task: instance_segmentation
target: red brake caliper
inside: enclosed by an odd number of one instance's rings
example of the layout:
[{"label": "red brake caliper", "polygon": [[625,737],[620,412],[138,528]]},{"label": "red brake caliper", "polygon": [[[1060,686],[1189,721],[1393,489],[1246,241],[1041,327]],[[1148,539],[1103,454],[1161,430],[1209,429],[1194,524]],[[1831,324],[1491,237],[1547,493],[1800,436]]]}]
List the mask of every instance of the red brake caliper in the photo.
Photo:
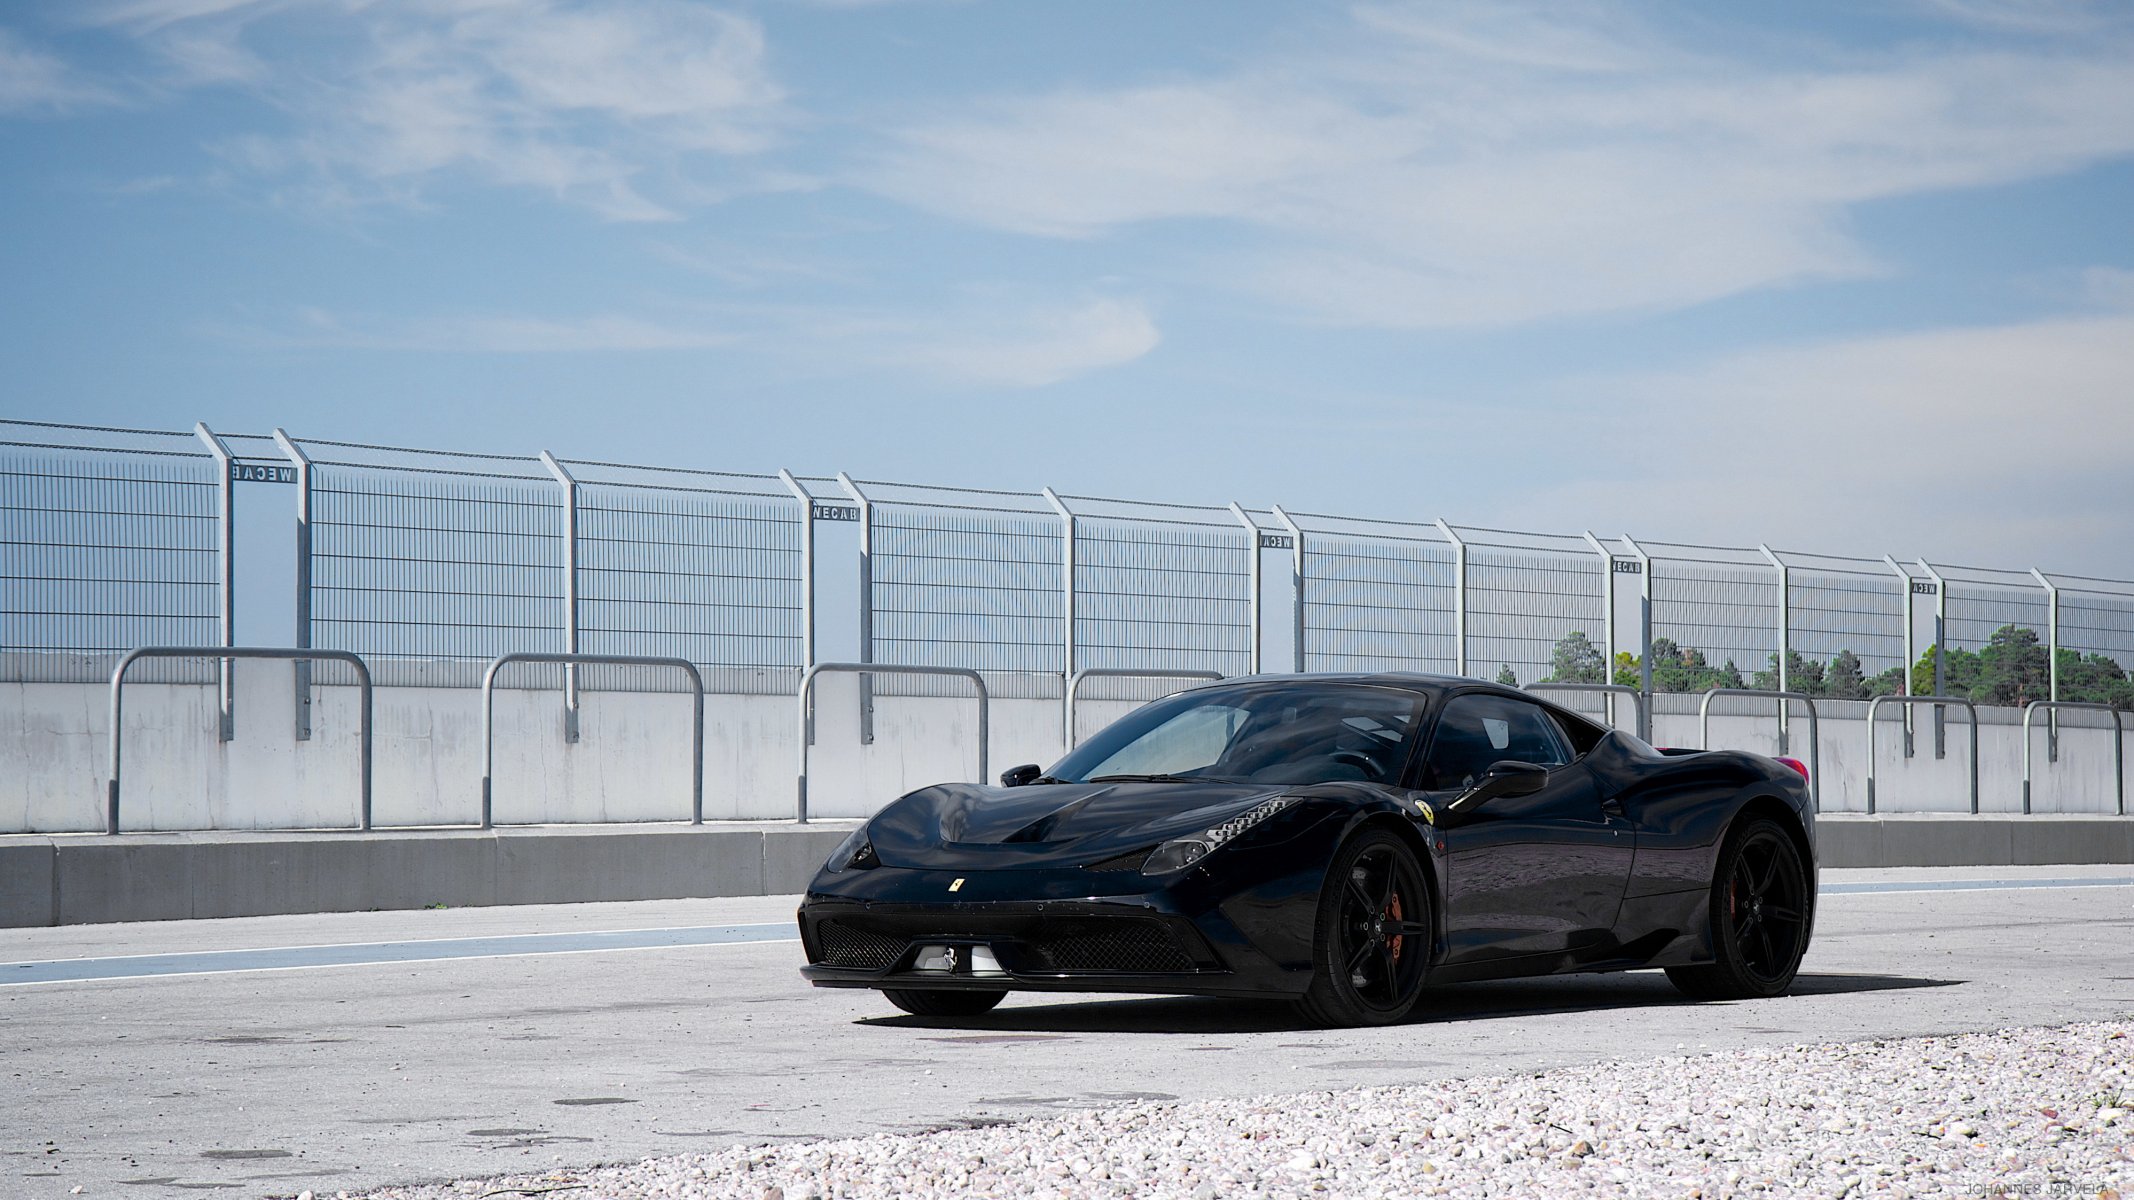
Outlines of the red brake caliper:
[{"label": "red brake caliper", "polygon": [[[1396,890],[1389,898],[1385,916],[1397,927],[1402,918],[1403,908],[1399,894]],[[1395,932],[1388,935],[1388,942],[1393,960],[1397,964],[1403,949],[1404,937],[1401,933]]]}]

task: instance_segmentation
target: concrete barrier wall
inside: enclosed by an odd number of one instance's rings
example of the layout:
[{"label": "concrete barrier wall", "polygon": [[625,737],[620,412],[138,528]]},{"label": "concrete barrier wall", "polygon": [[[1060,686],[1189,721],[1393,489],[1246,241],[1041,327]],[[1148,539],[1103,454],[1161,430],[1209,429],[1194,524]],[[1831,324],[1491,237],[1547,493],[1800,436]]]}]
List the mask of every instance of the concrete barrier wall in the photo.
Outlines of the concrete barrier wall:
[{"label": "concrete barrier wall", "polygon": [[[121,828],[142,831],[344,828],[357,825],[358,692],[352,687],[317,688],[310,740],[293,737],[293,672],[287,663],[239,663],[236,740],[217,742],[212,686],[127,684]],[[500,825],[678,820],[689,817],[689,698],[686,693],[586,692],[582,700],[580,742],[564,742],[561,692],[501,689],[496,694],[494,814]],[[861,817],[916,786],[974,777],[977,705],[970,698],[877,696],[875,744],[860,745],[857,678],[828,675],[817,682],[817,742],[811,754],[811,816]],[[108,775],[108,687],[96,684],[0,683],[0,832],[101,832]],[[474,824],[480,816],[481,696],[472,689],[379,688],[374,711],[374,824],[391,827]],[[705,814],[707,819],[790,819],[796,803],[797,705],[790,695],[707,695],[705,717]],[[1051,763],[1063,753],[1058,699],[1003,699],[991,704],[990,772],[1025,762]],[[1085,733],[1134,708],[1136,701],[1084,700],[1080,706]]]},{"label": "concrete barrier wall", "polygon": [[[128,684],[122,826],[144,831],[353,827],[357,812],[357,692],[345,687],[318,688],[310,741],[293,739],[292,669],[281,663],[239,663],[236,740],[222,744],[214,738],[214,690],[202,685]],[[565,744],[560,692],[512,689],[496,693],[495,818],[501,825],[685,820],[689,813],[689,699],[682,693],[586,692],[578,744]],[[974,777],[976,704],[963,697],[877,696],[875,744],[860,746],[857,678],[831,675],[818,681],[817,742],[811,756],[811,816],[861,817],[915,786]],[[108,757],[107,690],[102,684],[14,684],[0,688],[0,831],[53,832],[101,831]],[[479,693],[468,689],[382,688],[376,692],[374,822],[381,827],[465,826],[479,820],[481,762]],[[794,814],[798,714],[791,696],[714,694],[706,699],[705,812],[707,819],[782,819]],[[1878,810],[1885,812],[1951,812],[1967,810],[1970,728],[1955,708],[1947,721],[1947,758],[1934,759],[1930,711],[1915,714],[1916,755],[1904,758],[1901,711],[1885,707],[1878,737]],[[2115,810],[2111,732],[2094,713],[2064,718],[2059,763],[2047,763],[2042,717],[2034,733],[2034,812],[2107,813]],[[1820,783],[1826,812],[1864,812],[1867,746],[1863,702],[1822,705]],[[1023,762],[1051,763],[1063,752],[1057,699],[1000,699],[991,706],[990,772]],[[2015,812],[2021,807],[2022,730],[2016,709],[1980,709],[1981,811]],[[1777,749],[1771,705],[1727,698],[1714,704],[1712,745],[1773,753]],[[1661,745],[1698,746],[1696,696],[1657,697],[1654,739]],[[1081,721],[1085,734],[1134,708],[1133,701],[1086,700]],[[1792,752],[1807,758],[1807,721],[1796,716]]]},{"label": "concrete barrier wall", "polygon": [[[1944,759],[1935,759],[1932,708],[1914,709],[1914,756],[1905,758],[1902,710],[1885,704],[1878,714],[1876,742],[1877,811],[1887,813],[1964,811],[1968,809],[1971,728],[1961,707],[1947,709]],[[2040,713],[2032,728],[2034,813],[2115,813],[2113,736],[2108,717],[2097,713],[2062,714],[2059,763],[2047,762],[2046,717]],[[1866,702],[1819,703],[1821,804],[1827,813],[1866,811]],[[2018,709],[1981,707],[1979,738],[1980,811],[2018,813],[2022,806],[2022,713]],[[1773,704],[1726,698],[1714,702],[1711,724],[1712,746],[1778,753]],[[1665,746],[1700,747],[1695,697],[1660,696],[1655,707],[1654,741]],[[1808,721],[1796,705],[1788,750],[1804,761],[1808,756]]]}]

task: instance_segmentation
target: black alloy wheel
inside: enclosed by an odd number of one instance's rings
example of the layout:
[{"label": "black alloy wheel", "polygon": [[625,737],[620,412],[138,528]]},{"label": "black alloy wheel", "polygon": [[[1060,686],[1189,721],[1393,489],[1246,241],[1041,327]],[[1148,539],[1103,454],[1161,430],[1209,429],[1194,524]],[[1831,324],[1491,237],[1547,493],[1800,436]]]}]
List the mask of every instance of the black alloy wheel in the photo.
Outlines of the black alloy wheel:
[{"label": "black alloy wheel", "polygon": [[1807,945],[1812,902],[1809,876],[1797,847],[1785,829],[1771,820],[1756,820],[1728,839],[1712,886],[1710,916],[1715,962],[1667,968],[1669,979],[1686,994],[1702,999],[1764,998],[1782,994],[1790,988]]},{"label": "black alloy wheel", "polygon": [[1007,993],[1003,990],[931,989],[883,989],[884,996],[897,1007],[911,1014],[930,1017],[965,1017],[983,1014],[998,1005]]},{"label": "black alloy wheel", "polygon": [[1304,1015],[1316,1024],[1335,1026],[1369,1026],[1395,1023],[1408,1015],[1420,994],[1433,941],[1430,895],[1413,849],[1397,835],[1382,829],[1368,829],[1350,840],[1336,854],[1323,887],[1314,953],[1316,971],[1310,988],[1299,1003]]}]

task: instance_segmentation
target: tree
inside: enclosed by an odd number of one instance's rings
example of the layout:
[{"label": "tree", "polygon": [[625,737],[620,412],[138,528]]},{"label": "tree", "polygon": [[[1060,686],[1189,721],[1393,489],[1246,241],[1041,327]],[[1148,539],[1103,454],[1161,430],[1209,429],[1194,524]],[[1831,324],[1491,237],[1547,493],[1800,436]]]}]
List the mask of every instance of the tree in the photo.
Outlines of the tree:
[{"label": "tree", "polygon": [[2134,682],[2111,656],[2097,653],[2084,656],[2071,649],[2061,648],[2058,653],[2061,698],[2065,700],[2110,704],[2121,709],[2134,710]]},{"label": "tree", "polygon": [[[1786,662],[1786,689],[1811,696],[1826,695],[1825,667],[1821,662],[1806,660],[1796,651],[1788,650]],[[1757,690],[1780,691],[1777,653],[1767,656],[1767,668],[1756,672],[1754,686]]]},{"label": "tree", "polygon": [[[1969,698],[1971,687],[1977,680],[1979,666],[1978,657],[1971,652],[1952,646],[1944,654],[1942,687],[1939,694]],[[1912,672],[1912,695],[1937,695],[1934,674],[1934,666],[1937,646],[1929,646],[1915,665]]]},{"label": "tree", "polygon": [[1884,695],[1901,695],[1905,692],[1904,675],[1904,667],[1894,665],[1866,682],[1869,698]]},{"label": "tree", "polygon": [[1642,660],[1627,651],[1619,651],[1615,657],[1613,682],[1620,685],[1636,688],[1641,686]]},{"label": "tree", "polygon": [[1987,645],[1978,653],[1976,674],[1967,691],[1968,698],[1977,703],[2019,707],[2029,701],[2048,698],[2050,689],[2050,660],[2035,631],[2010,624],[2000,627],[1989,637]]},{"label": "tree", "polygon": [[1858,700],[1870,698],[1870,693],[1860,659],[1851,649],[1843,649],[1833,658],[1824,677],[1824,693],[1833,699]]},{"label": "tree", "polygon": [[1601,683],[1604,678],[1604,660],[1601,652],[1581,630],[1565,634],[1553,647],[1548,681],[1571,683]]},{"label": "tree", "polygon": [[1507,664],[1502,666],[1495,679],[1498,684],[1514,687],[1518,687],[1518,680],[1511,666]]}]

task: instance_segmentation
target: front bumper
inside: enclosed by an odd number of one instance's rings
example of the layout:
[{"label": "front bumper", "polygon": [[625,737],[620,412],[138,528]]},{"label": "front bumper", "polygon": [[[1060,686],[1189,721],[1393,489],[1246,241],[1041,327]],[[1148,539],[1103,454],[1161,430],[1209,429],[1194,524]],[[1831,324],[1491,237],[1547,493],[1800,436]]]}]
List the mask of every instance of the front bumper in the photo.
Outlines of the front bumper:
[{"label": "front bumper", "polygon": [[1203,903],[1188,889],[1157,888],[1104,896],[1057,896],[1066,880],[1050,872],[981,872],[968,875],[970,899],[940,900],[950,880],[942,873],[884,867],[819,878],[797,914],[808,961],[801,974],[814,985],[828,987],[1066,991],[1295,997],[1309,981],[1268,958],[1212,903]]}]

